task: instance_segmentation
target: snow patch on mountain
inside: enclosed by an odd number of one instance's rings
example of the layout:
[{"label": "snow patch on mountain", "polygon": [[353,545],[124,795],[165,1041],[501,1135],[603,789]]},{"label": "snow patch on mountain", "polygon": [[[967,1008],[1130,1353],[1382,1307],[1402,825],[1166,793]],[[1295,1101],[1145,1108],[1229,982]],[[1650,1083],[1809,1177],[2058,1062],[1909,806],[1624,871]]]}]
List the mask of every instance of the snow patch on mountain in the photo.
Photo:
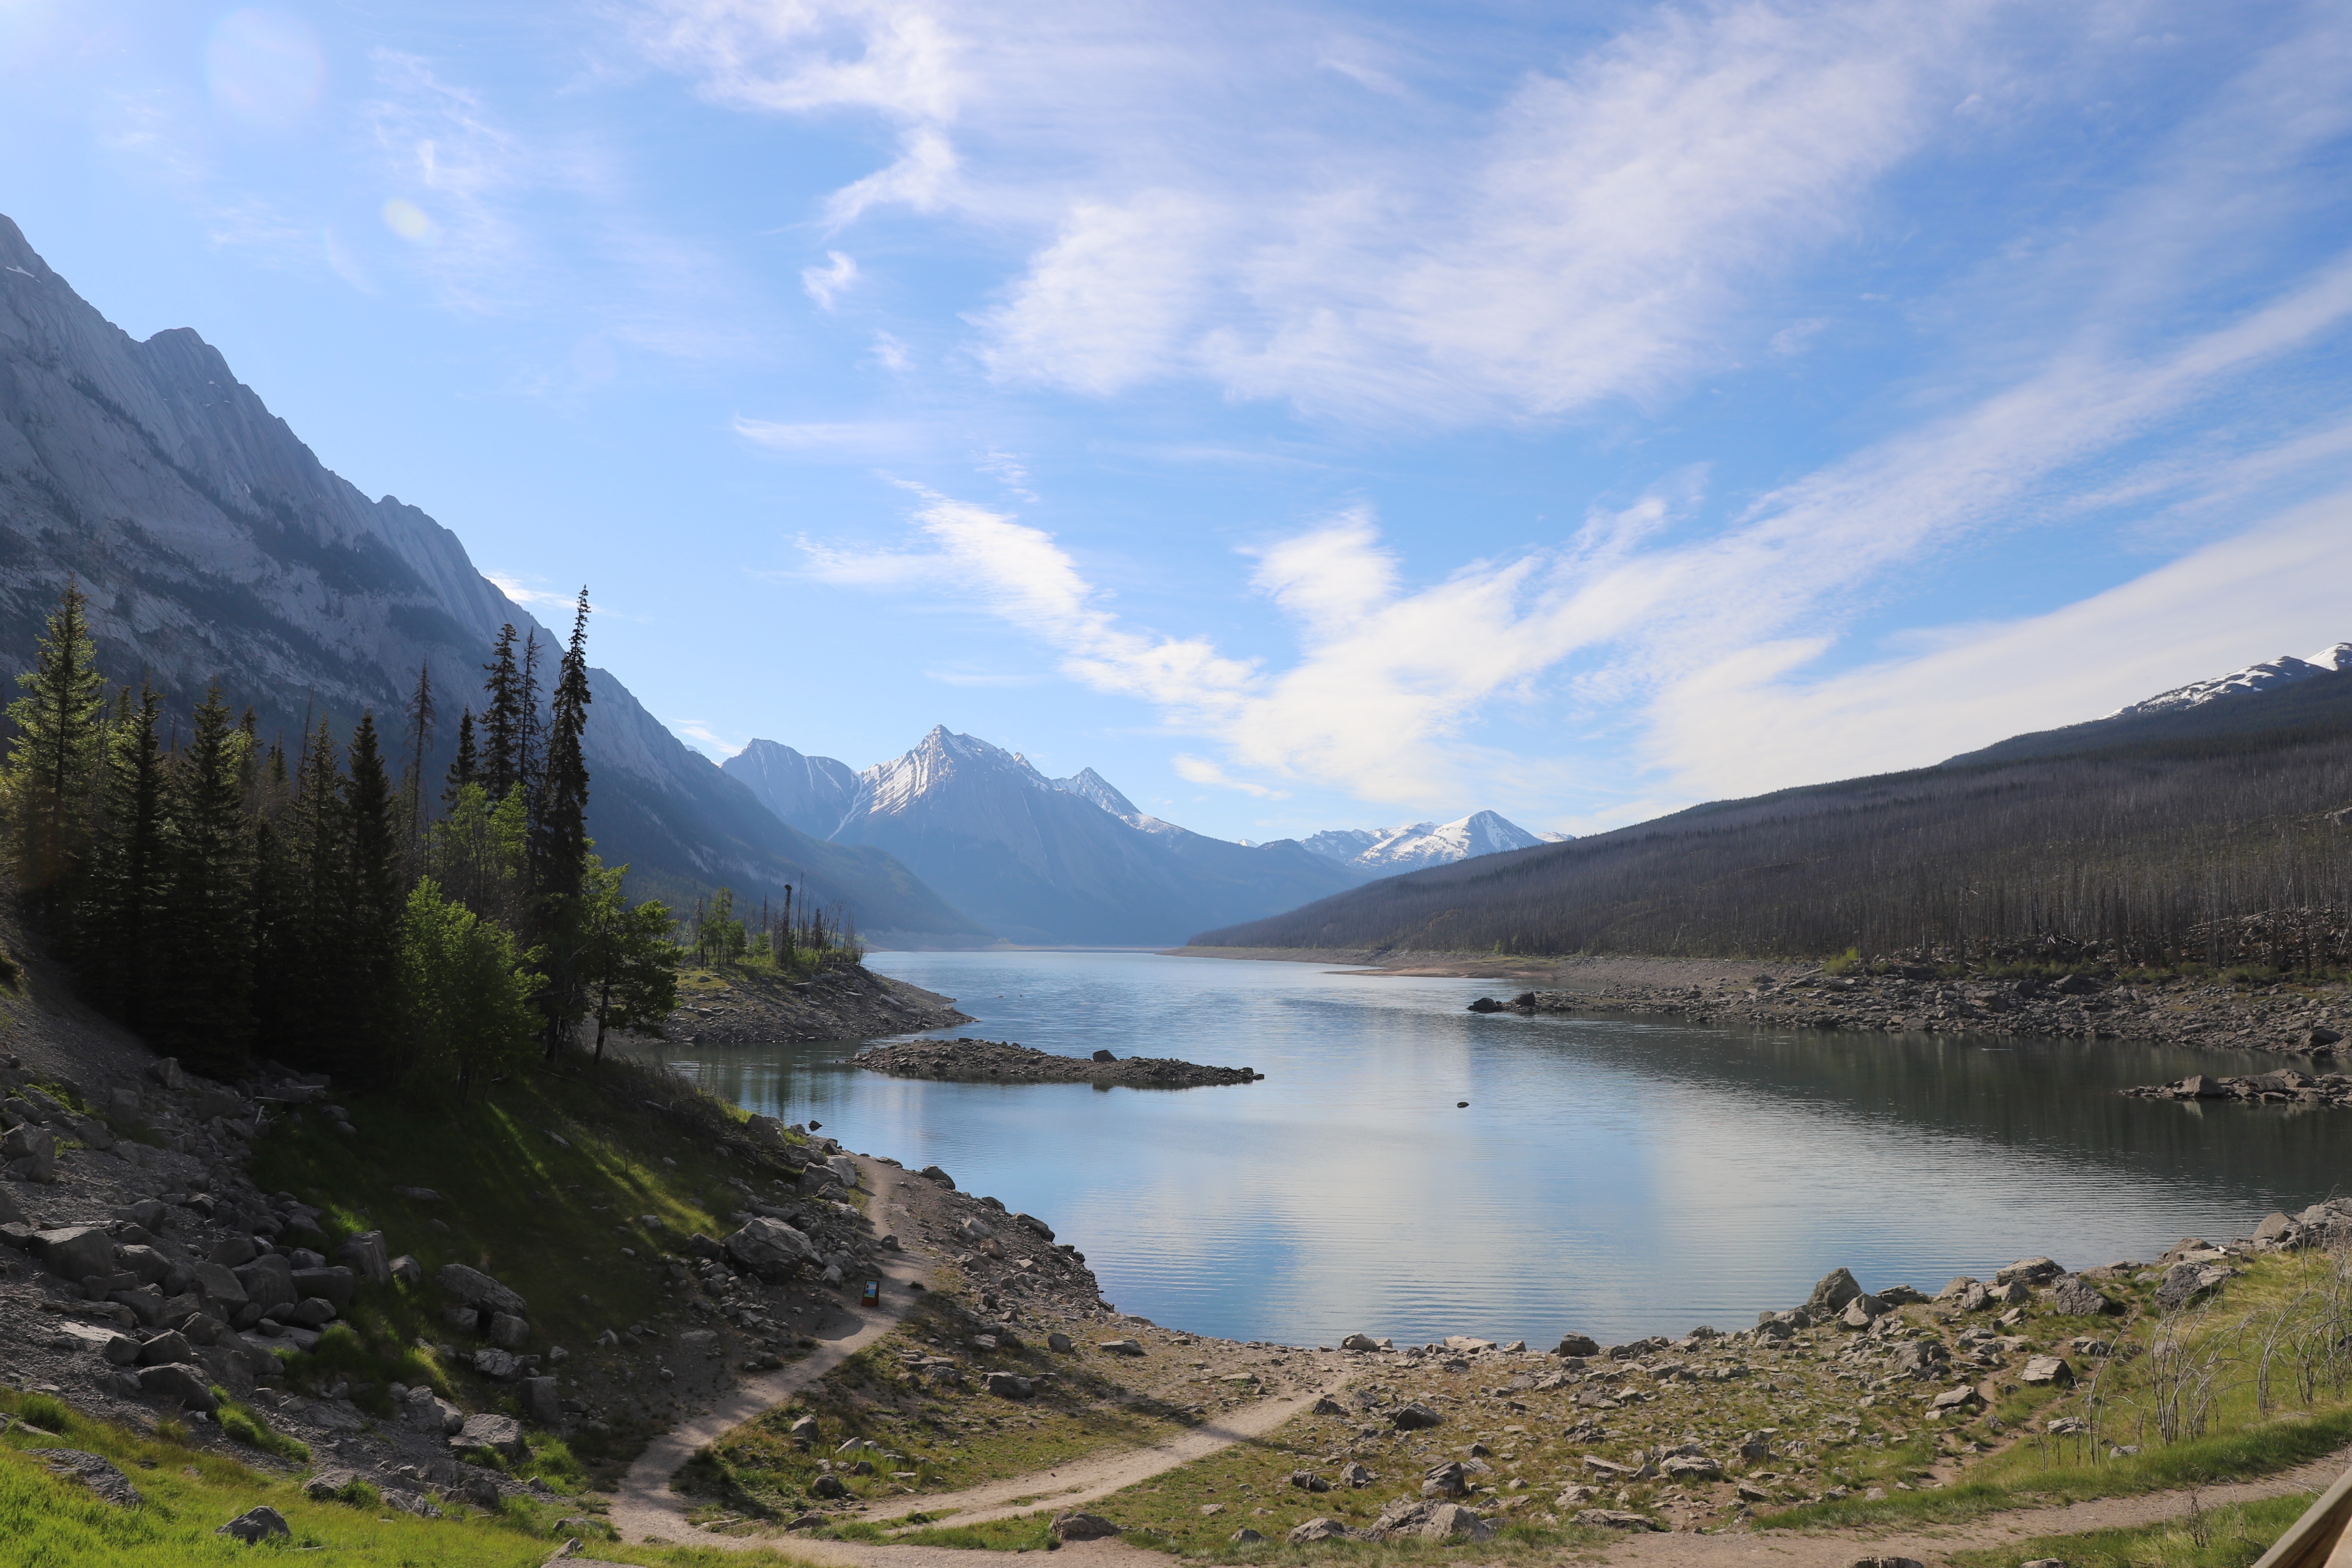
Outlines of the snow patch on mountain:
[{"label": "snow patch on mountain", "polygon": [[2116,710],[2109,718],[2157,714],[2190,709],[2224,697],[2269,691],[2321,676],[2352,669],[2352,642],[2339,642],[2305,659],[2287,655],[2252,665],[2223,676],[2187,684]]},{"label": "snow patch on mountain", "polygon": [[1491,811],[1480,811],[1448,823],[1422,822],[1387,829],[1330,829],[1300,841],[1310,851],[1374,876],[1388,876],[1496,853],[1538,847],[1547,842],[1565,842],[1572,836],[1531,833]]}]

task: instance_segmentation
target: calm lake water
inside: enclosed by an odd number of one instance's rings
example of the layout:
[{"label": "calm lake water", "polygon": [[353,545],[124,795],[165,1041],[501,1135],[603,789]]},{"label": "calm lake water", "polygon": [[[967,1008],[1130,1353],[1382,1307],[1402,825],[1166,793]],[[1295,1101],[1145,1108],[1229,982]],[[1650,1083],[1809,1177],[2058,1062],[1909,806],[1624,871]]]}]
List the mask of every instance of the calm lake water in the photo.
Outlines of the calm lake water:
[{"label": "calm lake water", "polygon": [[792,1122],[817,1119],[849,1148],[947,1169],[962,1187],[1039,1215],[1081,1249],[1120,1310],[1216,1336],[1328,1344],[1356,1330],[1412,1342],[1456,1332],[1538,1342],[1573,1328],[1609,1341],[1751,1323],[1758,1310],[1795,1305],[1831,1268],[1851,1267],[1867,1289],[1906,1282],[1933,1292],[1948,1279],[2045,1252],[2072,1268],[2153,1256],[2186,1235],[2244,1235],[2270,1209],[2300,1207],[2340,1188],[2352,1134],[2346,1112],[2132,1100],[2113,1092],[2130,1084],[2275,1067],[2276,1058],[2139,1046],[1779,1032],[1636,1021],[1472,1016],[1463,1008],[1491,984],[1337,974],[1315,965],[1059,952],[874,955],[872,967],[955,997],[981,1023],[953,1030],[1081,1056],[1097,1049],[1256,1068],[1265,1082],[1173,1092],[896,1080],[845,1067],[856,1044],[668,1047],[663,1058],[722,1096]]}]

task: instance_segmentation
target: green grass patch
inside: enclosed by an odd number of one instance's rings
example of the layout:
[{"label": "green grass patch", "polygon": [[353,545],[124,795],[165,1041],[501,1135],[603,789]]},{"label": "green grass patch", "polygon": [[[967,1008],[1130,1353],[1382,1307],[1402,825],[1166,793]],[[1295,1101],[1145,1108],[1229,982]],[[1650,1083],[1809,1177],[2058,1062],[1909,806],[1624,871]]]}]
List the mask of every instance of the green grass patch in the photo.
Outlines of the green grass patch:
[{"label": "green grass patch", "polygon": [[229,1399],[226,1391],[215,1387],[215,1394],[222,1402],[215,1417],[223,1433],[234,1440],[296,1465],[307,1465],[311,1458],[310,1447],[299,1440],[272,1429],[260,1413]]},{"label": "green grass patch", "polygon": [[1030,1514],[964,1526],[930,1526],[886,1537],[895,1543],[957,1550],[981,1550],[1008,1552],[1048,1551],[1055,1548],[1048,1514]]},{"label": "green grass patch", "polygon": [[2033,1538],[1992,1549],[1956,1552],[1949,1556],[1953,1568],[2010,1568],[2039,1559],[2056,1558],[2074,1568],[2247,1568],[2287,1530],[2310,1504],[2310,1498],[2299,1494],[2201,1510],[2193,1518],[2142,1527]]}]

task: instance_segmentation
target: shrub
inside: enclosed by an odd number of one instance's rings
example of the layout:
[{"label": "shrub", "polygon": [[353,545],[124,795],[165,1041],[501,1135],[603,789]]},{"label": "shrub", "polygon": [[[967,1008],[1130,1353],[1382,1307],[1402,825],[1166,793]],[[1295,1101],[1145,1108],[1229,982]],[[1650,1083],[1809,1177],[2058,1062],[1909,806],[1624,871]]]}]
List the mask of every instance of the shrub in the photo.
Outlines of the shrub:
[{"label": "shrub", "polygon": [[69,1407],[55,1397],[45,1394],[34,1393],[20,1396],[16,1405],[16,1415],[26,1423],[49,1431],[61,1433],[68,1429],[75,1418]]}]

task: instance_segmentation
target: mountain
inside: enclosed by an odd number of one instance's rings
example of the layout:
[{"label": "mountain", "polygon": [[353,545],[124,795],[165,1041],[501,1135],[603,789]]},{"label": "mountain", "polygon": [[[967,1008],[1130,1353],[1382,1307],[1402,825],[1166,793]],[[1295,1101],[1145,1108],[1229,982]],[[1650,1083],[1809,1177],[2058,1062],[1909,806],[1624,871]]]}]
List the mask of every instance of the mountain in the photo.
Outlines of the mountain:
[{"label": "mountain", "polygon": [[[1319,898],[1360,879],[1291,841],[1248,847],[1207,837],[1146,816],[1090,768],[1068,779],[1050,780],[1020,755],[940,727],[908,752],[855,774],[856,788],[831,835],[836,842],[886,850],[955,904],[1005,938],[1024,942],[1155,945],[1176,942],[1202,924],[1249,919]],[[773,742],[757,742],[723,765],[779,813],[798,808],[807,779],[835,780],[831,759],[810,758]]]},{"label": "mountain", "polygon": [[722,764],[722,771],[740,779],[772,813],[795,828],[820,838],[827,837],[841,823],[859,788],[858,775],[844,763],[831,758],[803,755],[793,748],[765,740],[752,740],[740,752]]},{"label": "mountain", "polygon": [[1921,951],[2047,962],[2082,948],[2112,953],[2115,963],[2222,963],[2251,948],[2275,963],[2329,965],[2344,942],[2341,914],[2352,897],[2352,668],[2326,668],[2322,658],[2243,670],[2083,724],[2013,738],[1933,767],[1812,785],[1697,806],[1607,834],[1469,859],[1381,880],[1279,915],[1201,933],[1196,944],[1370,954],[1408,952],[1543,954],[1633,952],[1735,957]]},{"label": "mountain", "polygon": [[2118,710],[2111,718],[2153,715],[2192,709],[2226,697],[2268,692],[2320,676],[2352,670],[2352,642],[2339,642],[2306,659],[2287,656],[2258,663],[2220,677],[2182,686]]},{"label": "mountain", "polygon": [[[0,654],[26,668],[45,619],[69,580],[85,589],[101,669],[119,683],[145,672],[181,710],[215,679],[233,701],[253,705],[265,734],[294,734],[318,711],[345,730],[370,709],[393,736],[420,668],[431,668],[445,721],[429,776],[441,776],[460,702],[478,698],[480,668],[500,624],[536,625],[476,570],[455,534],[392,496],[372,500],[329,469],[193,330],[173,328],[139,342],[103,319],[34,252],[14,223],[0,216]],[[778,896],[786,883],[847,908],[868,933],[913,932],[976,939],[982,930],[881,851],[824,843],[778,820],[745,785],[678,742],[608,671],[594,670],[586,749],[593,779],[589,826],[606,861],[634,866],[633,891],[684,898],[720,883],[753,897]]]},{"label": "mountain", "polygon": [[1536,847],[1546,842],[1566,842],[1568,836],[1531,834],[1491,811],[1481,811],[1443,825],[1426,822],[1384,830],[1359,829],[1328,830],[1299,841],[1308,850],[1368,876],[1387,876],[1476,857]]}]

